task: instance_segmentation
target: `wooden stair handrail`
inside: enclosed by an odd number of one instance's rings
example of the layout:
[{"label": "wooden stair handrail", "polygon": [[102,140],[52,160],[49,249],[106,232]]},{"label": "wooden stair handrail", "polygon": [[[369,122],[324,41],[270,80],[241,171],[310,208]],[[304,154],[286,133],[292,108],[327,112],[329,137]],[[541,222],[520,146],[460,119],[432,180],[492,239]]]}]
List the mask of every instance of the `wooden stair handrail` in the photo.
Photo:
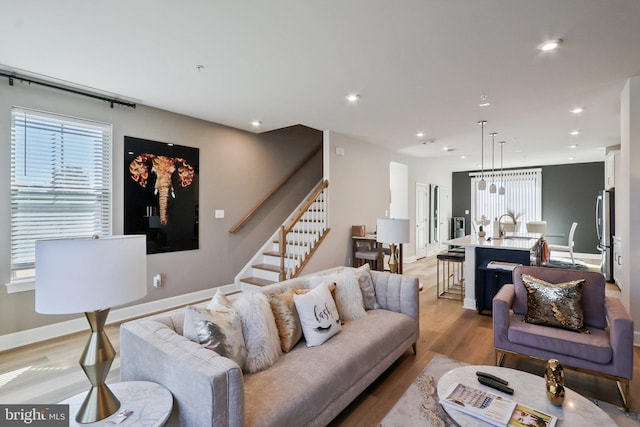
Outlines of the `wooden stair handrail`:
[{"label": "wooden stair handrail", "polygon": [[229,230],[230,233],[235,233],[241,229],[256,213],[274,194],[291,180],[295,174],[301,170],[322,148],[321,144],[309,154],[300,164],[259,202],[241,221]]},{"label": "wooden stair handrail", "polygon": [[314,192],[307,200],[304,205],[300,208],[298,212],[290,222],[288,226],[283,226],[284,231],[285,235],[289,233],[306,212],[309,208],[316,200],[320,193],[329,186],[328,180],[323,180],[318,186]]}]

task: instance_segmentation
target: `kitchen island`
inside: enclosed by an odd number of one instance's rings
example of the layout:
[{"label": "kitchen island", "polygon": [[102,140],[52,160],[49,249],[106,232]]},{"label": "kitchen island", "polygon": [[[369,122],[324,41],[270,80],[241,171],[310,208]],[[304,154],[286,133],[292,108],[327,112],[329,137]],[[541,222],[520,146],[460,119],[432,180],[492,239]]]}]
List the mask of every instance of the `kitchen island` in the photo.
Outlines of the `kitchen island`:
[{"label": "kitchen island", "polygon": [[[480,238],[475,234],[444,241],[445,245],[465,247],[465,262],[464,266],[465,282],[465,292],[463,304],[465,308],[476,310],[480,313],[486,310],[491,310],[491,300],[499,288],[505,283],[511,283],[511,270],[514,264],[531,265],[531,259],[543,234],[537,233],[508,233],[500,239]],[[496,261],[496,266],[488,264],[492,261]]]}]

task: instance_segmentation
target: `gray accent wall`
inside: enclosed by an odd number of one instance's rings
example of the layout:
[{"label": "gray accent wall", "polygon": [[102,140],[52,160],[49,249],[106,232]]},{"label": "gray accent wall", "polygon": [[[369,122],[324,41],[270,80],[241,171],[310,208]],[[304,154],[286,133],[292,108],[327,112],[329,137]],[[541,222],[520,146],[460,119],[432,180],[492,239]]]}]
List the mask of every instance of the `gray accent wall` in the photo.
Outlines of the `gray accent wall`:
[{"label": "gray accent wall", "polygon": [[[199,250],[155,254],[147,256],[148,296],[136,303],[158,300],[232,283],[234,277],[322,177],[322,152],[318,153],[307,167],[288,184],[238,234],[230,234],[228,230],[241,219],[301,161],[314,149],[322,144],[322,132],[301,125],[258,134],[140,105],[135,109],[117,106],[110,108],[108,103],[37,86],[27,86],[16,81],[14,86],[0,83],[0,158],[4,159],[4,166],[0,171],[0,263],[0,336],[78,317],[41,315],[34,312],[34,291],[7,294],[4,284],[10,281],[9,239],[10,235],[10,111],[13,105],[104,122],[113,124],[113,234],[123,234],[123,143],[124,135],[199,148],[200,162]],[[158,289],[152,288],[151,279],[156,272],[163,274],[163,286]],[[214,219],[214,212],[217,208],[225,211],[224,219]]]},{"label": "gray accent wall", "polygon": [[[563,235],[563,237],[547,237],[550,244],[567,244],[570,227],[574,221],[578,223],[574,239],[576,252],[593,254],[598,253],[596,247],[598,243],[595,226],[595,205],[597,193],[603,189],[604,177],[604,161],[588,163],[542,166],[542,219],[547,221],[548,225],[547,233]],[[470,216],[464,214],[465,209],[471,209],[471,193],[469,172],[454,172],[452,177],[453,189],[453,197],[452,208],[453,216],[464,216],[466,220],[466,233],[471,233]]]}]

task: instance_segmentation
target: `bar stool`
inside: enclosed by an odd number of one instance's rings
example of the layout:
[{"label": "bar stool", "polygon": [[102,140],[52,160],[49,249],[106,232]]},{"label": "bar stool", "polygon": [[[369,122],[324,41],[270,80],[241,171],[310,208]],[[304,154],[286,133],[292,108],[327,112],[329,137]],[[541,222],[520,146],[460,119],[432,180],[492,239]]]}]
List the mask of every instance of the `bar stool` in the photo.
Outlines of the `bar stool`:
[{"label": "bar stool", "polygon": [[[462,301],[464,298],[464,270],[465,252],[455,249],[453,250],[443,251],[437,254],[437,298],[454,299]],[[442,274],[439,273],[442,267]]]}]

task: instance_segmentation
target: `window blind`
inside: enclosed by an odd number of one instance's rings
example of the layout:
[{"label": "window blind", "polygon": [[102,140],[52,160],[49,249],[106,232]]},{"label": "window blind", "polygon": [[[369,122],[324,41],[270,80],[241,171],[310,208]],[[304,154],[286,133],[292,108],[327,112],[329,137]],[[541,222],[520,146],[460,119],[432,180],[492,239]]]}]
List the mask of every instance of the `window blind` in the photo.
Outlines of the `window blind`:
[{"label": "window blind", "polygon": [[11,124],[11,267],[14,279],[32,276],[35,260],[35,241],[40,239],[59,238],[99,235],[111,235],[111,160],[112,132],[111,125],[92,121],[14,107],[12,111]]},{"label": "window blind", "polygon": [[[471,219],[478,220],[484,215],[489,221],[498,218],[509,210],[523,215],[517,220],[521,224],[531,221],[540,221],[542,216],[542,171],[539,167],[532,169],[520,169],[494,173],[484,172],[484,178],[487,183],[487,189],[482,191],[477,189],[478,182],[481,178],[481,173],[470,173],[471,179]],[[502,184],[505,189],[505,196],[497,193],[490,193],[489,187],[493,181],[498,189]],[[520,231],[526,231],[522,227]]]}]

